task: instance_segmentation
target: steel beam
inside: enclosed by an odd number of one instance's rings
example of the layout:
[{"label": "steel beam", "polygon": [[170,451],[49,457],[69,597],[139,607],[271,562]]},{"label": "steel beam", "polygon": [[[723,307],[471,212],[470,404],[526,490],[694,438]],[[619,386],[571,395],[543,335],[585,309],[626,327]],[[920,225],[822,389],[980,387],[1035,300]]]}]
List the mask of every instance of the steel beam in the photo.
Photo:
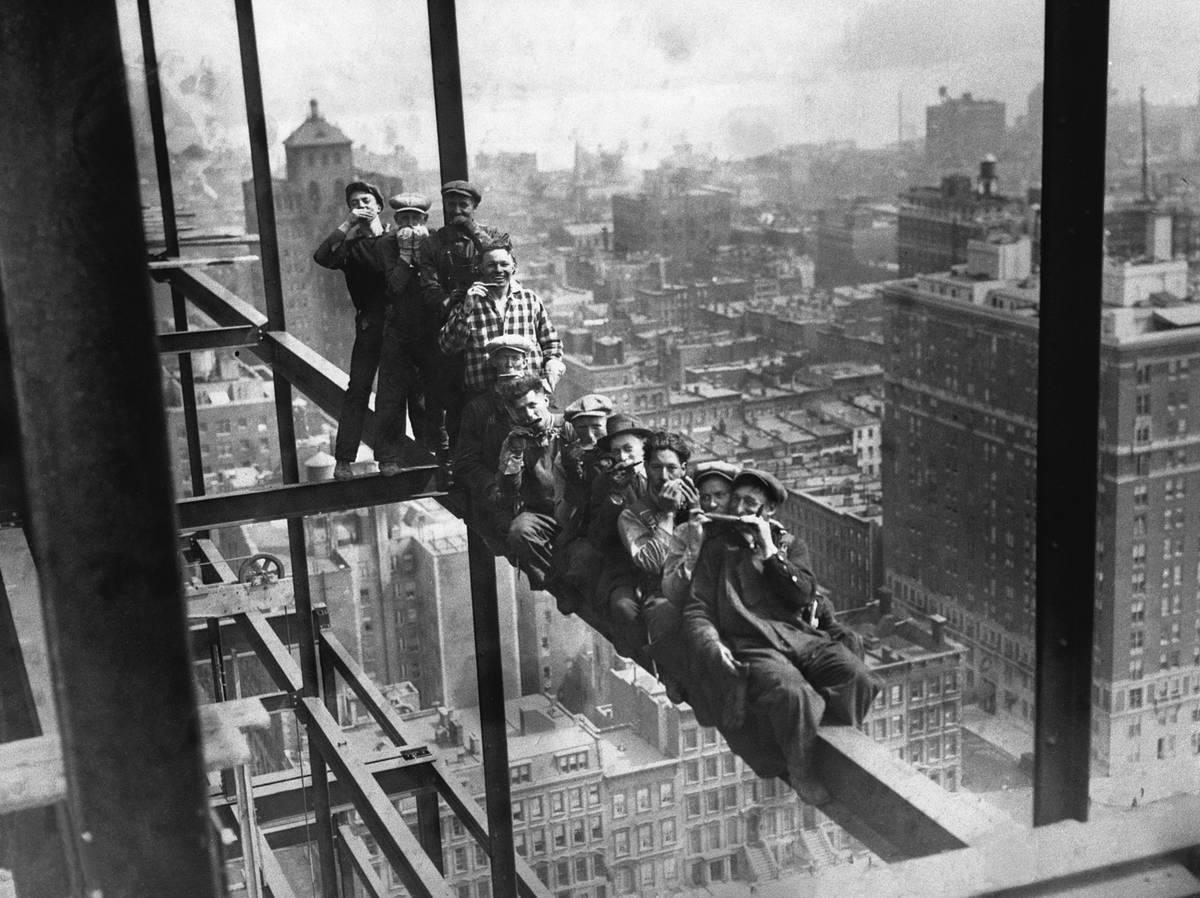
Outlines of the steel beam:
[{"label": "steel beam", "polygon": [[[174,257],[179,255],[179,239],[169,153],[167,142],[157,54],[149,0],[137,0],[147,95],[166,252]],[[193,495],[203,495],[205,491],[192,362],[191,358],[181,352],[178,359],[181,393],[183,398],[185,431],[188,448],[190,481]],[[175,327],[182,332],[188,328],[186,304],[178,288],[171,286],[171,294]]]},{"label": "steel beam", "polygon": [[354,797],[355,807],[385,855],[410,893],[424,897],[452,898],[455,894],[429,859],[384,791],[378,784],[356,752],[344,739],[340,728],[318,698],[304,697],[300,707],[309,729],[310,740],[315,743],[319,753],[337,774],[338,781],[350,789]]},{"label": "steel beam", "polygon": [[235,620],[254,649],[257,656],[278,688],[285,692],[297,694],[303,692],[304,684],[300,669],[292,657],[290,652],[266,618],[259,612],[247,612],[236,616]]},{"label": "steel beam", "polygon": [[200,530],[244,522],[274,520],[399,502],[414,498],[438,495],[435,482],[437,468],[430,464],[405,468],[400,474],[391,477],[375,476],[360,477],[344,481],[322,481],[182,499],[178,503],[180,530]]},{"label": "steel beam", "polygon": [[510,777],[498,603],[494,557],[474,529],[468,529],[468,553],[475,641],[480,721],[493,894],[500,898],[511,898],[517,894],[512,832]]},{"label": "steel beam", "polygon": [[[397,745],[405,745],[408,741],[402,733],[403,725],[399,717],[373,682],[331,631],[326,630],[319,633],[320,651],[323,670],[340,674],[390,740]],[[418,840],[439,871],[444,874],[440,814],[437,788],[429,788],[416,793]],[[437,766],[437,775],[441,777],[441,767]]]},{"label": "steel beam", "polygon": [[[114,895],[215,896],[220,885],[204,809],[205,788],[196,703],[185,636],[171,473],[143,238],[138,176],[116,10],[113,4],[50,2],[7,6],[0,36],[0,207],[26,208],[32,195],[71,214],[42,215],[34,228],[26,215],[0,218],[4,313],[8,326],[31,512],[71,807],[86,891]],[[71,65],[65,67],[50,47],[70,47]]]},{"label": "steel beam", "polygon": [[340,856],[344,870],[348,869],[366,891],[369,898],[385,898],[386,894],[385,888],[376,873],[365,844],[347,825],[340,825],[337,830]]},{"label": "steel beam", "polygon": [[[1097,442],[1099,416],[1103,210],[1108,80],[1108,0],[1046,0],[1044,140],[1040,292],[1038,381],[1036,691],[1034,762],[1034,823],[1038,826],[1068,818],[1085,821],[1088,815],[1095,576],[1095,544],[1098,489]],[[1087,29],[1075,27],[1086,19]]]},{"label": "steel beam", "polygon": [[459,57],[457,20],[454,0],[427,0],[435,110],[437,126],[441,182],[468,178],[468,157],[466,145]]},{"label": "steel beam", "polygon": [[261,331],[255,326],[241,326],[239,327],[215,328],[200,330],[181,330],[172,332],[158,333],[157,338],[160,352],[183,354],[211,349],[249,347],[256,345],[261,341]]},{"label": "steel beam", "polygon": [[238,577],[211,539],[197,536],[190,541],[190,553],[199,557],[188,557],[189,562],[198,562],[201,566],[202,579],[205,584],[214,583],[234,584],[238,582]]}]

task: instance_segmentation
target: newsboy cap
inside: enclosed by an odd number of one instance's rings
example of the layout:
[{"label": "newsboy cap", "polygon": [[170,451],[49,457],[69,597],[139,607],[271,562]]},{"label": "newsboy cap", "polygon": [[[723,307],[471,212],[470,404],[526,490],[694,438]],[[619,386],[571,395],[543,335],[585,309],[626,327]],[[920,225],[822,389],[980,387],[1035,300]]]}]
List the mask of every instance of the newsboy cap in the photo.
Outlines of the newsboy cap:
[{"label": "newsboy cap", "polygon": [[732,484],[737,475],[742,469],[737,465],[718,460],[704,461],[696,465],[693,476],[694,483],[698,485],[705,479],[712,476],[718,477]]},{"label": "newsboy cap", "polygon": [[787,499],[788,493],[786,488],[780,480],[768,472],[756,469],[746,468],[741,471],[733,480],[732,484],[735,489],[739,486],[744,484],[756,487],[764,491],[768,500],[775,505],[781,504]]},{"label": "newsboy cap", "polygon": [[345,188],[345,200],[348,205],[351,198],[354,193],[360,193],[364,192],[373,195],[382,209],[384,203],[384,199],[381,191],[375,184],[362,180],[354,180],[347,184]]},{"label": "newsboy cap", "polygon": [[411,211],[428,214],[431,204],[430,198],[418,193],[401,193],[390,198],[389,204],[394,213]]},{"label": "newsboy cap", "polygon": [[606,418],[611,414],[613,407],[611,399],[600,394],[587,394],[569,404],[564,411],[564,419],[568,422],[586,418]]},{"label": "newsboy cap", "polygon": [[645,440],[652,434],[650,430],[642,426],[636,418],[622,413],[618,413],[608,418],[606,424],[607,434],[597,442],[597,446],[603,451],[607,451],[612,439],[618,436],[631,433]]},{"label": "newsboy cap", "polygon": [[525,355],[530,354],[534,348],[532,341],[523,335],[509,333],[496,336],[485,343],[484,352],[489,358],[499,352],[507,350]]},{"label": "newsboy cap", "polygon": [[443,184],[441,191],[443,195],[454,193],[465,195],[471,197],[477,205],[481,202],[482,198],[481,190],[471,182],[464,180],[452,180]]}]

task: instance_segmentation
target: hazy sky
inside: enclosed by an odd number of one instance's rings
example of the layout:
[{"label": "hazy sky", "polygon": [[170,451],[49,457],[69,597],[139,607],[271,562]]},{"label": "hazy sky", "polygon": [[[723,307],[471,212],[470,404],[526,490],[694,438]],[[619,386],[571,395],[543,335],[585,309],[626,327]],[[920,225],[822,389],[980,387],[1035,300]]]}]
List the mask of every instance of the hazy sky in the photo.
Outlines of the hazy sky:
[{"label": "hazy sky", "polygon": [[[902,118],[906,138],[924,133],[924,105],[936,102],[938,86],[1007,102],[1010,120],[1025,111],[1027,93],[1042,76],[1042,0],[692,0],[670,3],[623,0],[457,0],[469,150],[537,150],[541,168],[568,166],[575,137],[588,147],[627,145],[631,162],[649,166],[681,139],[724,156],[745,156],[790,143],[846,138],[871,147],[895,141]],[[280,140],[303,120],[310,96],[319,99],[323,113],[357,142],[378,150],[402,142],[429,168],[437,159],[425,6],[420,0],[257,0],[255,6],[267,108]],[[1194,102],[1200,87],[1200,62],[1192,62],[1200,37],[1200,4],[1192,0],[1118,1],[1113,4],[1111,84],[1121,96],[1132,98],[1143,82],[1153,102]],[[232,79],[237,73],[236,29],[229,0],[193,0],[185,5],[161,0],[155,4],[157,42],[168,81],[203,57]],[[122,27],[136,35],[134,2],[124,0]],[[229,107],[240,108],[240,84],[233,82]]]}]

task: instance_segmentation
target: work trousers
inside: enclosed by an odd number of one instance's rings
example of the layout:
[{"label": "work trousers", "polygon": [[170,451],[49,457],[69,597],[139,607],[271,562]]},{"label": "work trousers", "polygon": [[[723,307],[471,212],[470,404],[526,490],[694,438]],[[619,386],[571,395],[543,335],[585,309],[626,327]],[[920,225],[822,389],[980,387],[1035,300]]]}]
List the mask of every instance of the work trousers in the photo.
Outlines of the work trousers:
[{"label": "work trousers", "polygon": [[383,307],[377,309],[357,312],[355,318],[355,338],[352,350],[348,386],[339,415],[334,455],[337,461],[349,463],[355,461],[362,436],[371,390],[380,361],[382,350],[386,313]]},{"label": "work trousers", "polygon": [[523,511],[514,518],[508,530],[507,545],[511,558],[528,574],[531,586],[536,589],[542,588],[549,573],[554,543],[559,527],[552,516],[532,511]]}]

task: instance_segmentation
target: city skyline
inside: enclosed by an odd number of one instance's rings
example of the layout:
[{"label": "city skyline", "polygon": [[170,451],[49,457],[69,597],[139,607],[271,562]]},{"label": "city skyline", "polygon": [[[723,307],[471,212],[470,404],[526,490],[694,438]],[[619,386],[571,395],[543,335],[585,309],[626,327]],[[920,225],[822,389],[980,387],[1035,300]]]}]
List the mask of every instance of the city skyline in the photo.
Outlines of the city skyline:
[{"label": "city skyline", "polygon": [[[684,141],[729,158],[760,154],[789,144],[849,139],[866,148],[895,143],[900,125],[907,140],[924,131],[924,107],[937,102],[939,87],[1006,103],[1010,123],[1025,112],[1028,93],[1042,78],[1042,4],[1028,0],[960,6],[931,0],[807,4],[797,10],[761,0],[733,16],[713,1],[689,9],[639,8],[603,0],[588,0],[557,23],[541,4],[507,3],[502,19],[480,3],[459,6],[460,48],[469,147],[475,152],[535,150],[542,170],[569,167],[575,139],[589,148],[627,146],[627,159],[646,167]],[[433,167],[437,154],[424,6],[414,7],[410,22],[392,6],[361,4],[315,29],[293,4],[259,3],[256,18],[269,127],[281,137],[303,116],[310,98],[319,97],[329,118],[374,151],[402,144],[426,167]],[[1200,85],[1182,50],[1187,35],[1200,31],[1200,11],[1179,1],[1134,11],[1131,4],[1114,5],[1111,34],[1111,84],[1118,101],[1134,101],[1143,84],[1153,103],[1193,103]],[[233,126],[241,108],[233,11],[192,6],[155,21],[165,81],[208,60],[227,93],[219,98],[230,139],[240,142],[245,129]],[[136,20],[132,2],[120,5],[126,45],[136,42]],[[1181,52],[1163,56],[1163,37]],[[358,49],[360,34],[368,35],[366,51]]]}]

